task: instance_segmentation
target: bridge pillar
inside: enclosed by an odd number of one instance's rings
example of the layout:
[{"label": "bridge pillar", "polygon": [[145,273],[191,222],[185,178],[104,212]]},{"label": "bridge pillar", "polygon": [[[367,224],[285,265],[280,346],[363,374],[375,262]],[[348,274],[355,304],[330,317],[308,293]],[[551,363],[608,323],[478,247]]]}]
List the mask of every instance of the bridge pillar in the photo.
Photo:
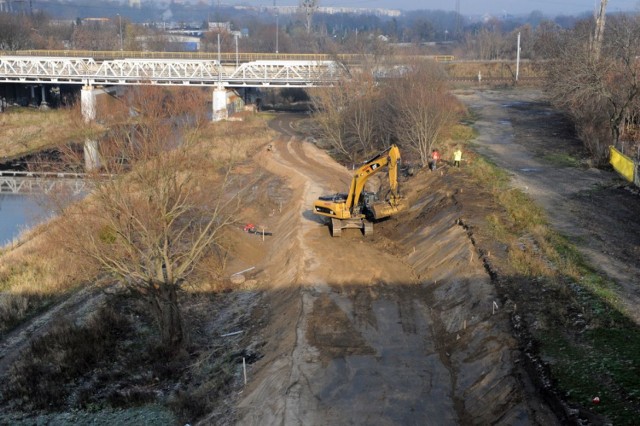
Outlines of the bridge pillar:
[{"label": "bridge pillar", "polygon": [[37,105],[35,95],[35,88],[34,84],[29,86],[30,90],[30,95],[29,106],[32,107],[37,107]]},{"label": "bridge pillar", "polygon": [[227,101],[227,94],[226,90],[223,86],[219,85],[214,89],[212,97],[213,111],[212,117],[212,121],[219,121],[224,120],[228,118]]},{"label": "bridge pillar", "polygon": [[[81,112],[85,123],[90,123],[96,119],[96,109],[97,111],[96,95],[92,86],[86,84],[81,91]],[[100,160],[98,146],[98,141],[86,138],[84,145],[84,154],[85,170],[90,171],[100,167]]]},{"label": "bridge pillar", "polygon": [[46,97],[46,90],[45,85],[41,85],[41,94],[42,100],[40,104],[40,109],[45,110],[49,109],[48,102],[47,104]]},{"label": "bridge pillar", "polygon": [[81,91],[81,113],[86,124],[96,119],[97,104],[96,99],[96,95],[92,86],[88,85],[83,87]]}]

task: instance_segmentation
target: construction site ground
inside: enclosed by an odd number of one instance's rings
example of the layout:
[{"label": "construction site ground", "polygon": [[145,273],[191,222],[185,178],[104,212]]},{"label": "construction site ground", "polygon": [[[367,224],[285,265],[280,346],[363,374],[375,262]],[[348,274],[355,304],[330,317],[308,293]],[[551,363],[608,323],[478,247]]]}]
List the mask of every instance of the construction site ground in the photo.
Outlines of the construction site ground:
[{"label": "construction site ground", "polygon": [[[310,208],[319,195],[344,191],[350,183],[350,172],[296,132],[295,118],[280,115],[272,124],[283,134],[259,160],[268,171],[280,177],[291,193],[278,212],[266,224],[275,235],[263,244],[256,281],[272,289],[266,292],[257,322],[264,324],[253,339],[265,357],[250,367],[248,384],[243,390],[233,417],[241,424],[552,424],[560,421],[547,405],[521,364],[523,356],[509,323],[509,314],[485,263],[487,250],[494,248],[493,257],[508,256],[489,241],[479,241],[473,230],[486,225],[485,217],[500,209],[488,195],[468,180],[465,170],[446,166],[434,173],[423,170],[400,184],[413,205],[408,212],[375,226],[375,236],[365,239],[357,229],[344,232],[342,238],[332,238],[323,219],[312,214]],[[553,226],[573,240],[592,263],[619,283],[618,291],[631,317],[638,320],[636,307],[640,226],[638,195],[626,190],[614,173],[587,167],[571,167],[554,162],[548,154],[562,153],[579,159],[586,157],[564,117],[550,108],[539,90],[460,91],[456,94],[477,117],[474,148],[511,173],[513,182],[544,208]]]},{"label": "construction site ground", "polygon": [[[277,114],[271,124],[280,136],[264,143],[250,162],[242,166],[242,174],[261,177],[252,190],[253,196],[242,212],[242,219],[272,234],[264,236],[236,228],[228,273],[242,271],[245,280],[194,315],[194,307],[186,306],[186,319],[198,319],[198,332],[239,349],[246,359],[246,385],[240,363],[215,410],[201,416],[198,424],[287,425],[445,425],[452,424],[552,425],[561,423],[523,364],[522,343],[514,335],[511,319],[512,309],[501,294],[486,256],[504,257],[508,254],[476,232],[493,212],[502,211],[490,195],[469,180],[464,161],[460,170],[444,164],[435,173],[421,168],[413,176],[401,177],[401,191],[410,199],[410,210],[375,225],[374,235],[365,238],[358,229],[345,230],[340,238],[332,238],[324,220],[310,211],[318,196],[347,190],[351,173],[300,132],[301,115]],[[472,148],[512,173],[513,181],[545,209],[553,226],[571,238],[601,272],[615,279],[629,316],[638,321],[636,282],[640,282],[640,197],[624,188],[614,173],[586,167],[571,167],[551,161],[547,153],[565,152],[583,157],[579,143],[568,130],[567,122],[543,101],[541,92],[530,89],[462,90],[456,94],[477,117],[473,125],[478,133]],[[4,339],[0,350],[7,361],[34,331],[26,326]],[[76,414],[67,424],[110,424],[93,413]],[[160,422],[166,414],[162,411],[130,418],[132,422]]]}]

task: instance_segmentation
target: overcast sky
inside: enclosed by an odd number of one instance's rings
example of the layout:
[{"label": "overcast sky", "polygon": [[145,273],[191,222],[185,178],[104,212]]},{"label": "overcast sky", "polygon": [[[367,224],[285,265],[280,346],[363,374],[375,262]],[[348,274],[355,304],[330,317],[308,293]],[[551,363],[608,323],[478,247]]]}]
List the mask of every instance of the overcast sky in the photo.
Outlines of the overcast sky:
[{"label": "overcast sky", "polygon": [[[510,14],[525,14],[535,10],[541,11],[546,15],[569,14],[578,14],[584,12],[593,12],[597,5],[601,4],[599,0],[465,0],[459,0],[461,15],[474,15],[488,13],[493,15],[502,14],[506,12]],[[360,8],[381,8],[411,10],[420,9],[443,10],[456,10],[456,0],[374,0],[370,1],[360,0],[319,0],[320,6],[336,6]],[[607,7],[607,12],[640,11],[640,0],[609,0]],[[273,4],[273,0],[222,0],[222,3],[243,4],[268,6]],[[276,0],[276,5],[299,5],[299,0]]]}]

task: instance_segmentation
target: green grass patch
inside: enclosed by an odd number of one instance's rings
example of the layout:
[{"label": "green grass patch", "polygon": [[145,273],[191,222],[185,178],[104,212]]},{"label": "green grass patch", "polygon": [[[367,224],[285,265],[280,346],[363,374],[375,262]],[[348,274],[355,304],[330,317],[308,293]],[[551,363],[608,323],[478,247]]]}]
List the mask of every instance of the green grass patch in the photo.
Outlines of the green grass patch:
[{"label": "green grass patch", "polygon": [[[592,267],[575,245],[549,227],[545,213],[525,193],[511,187],[509,176],[485,158],[474,158],[467,168],[470,178],[492,194],[496,203],[504,208],[503,213],[494,213],[485,218],[486,227],[481,231],[489,241],[498,241],[508,248],[503,271],[510,284],[504,289],[522,312],[529,313],[539,324],[534,336],[539,344],[539,355],[548,362],[557,387],[564,394],[569,403],[582,406],[611,420],[613,424],[628,425],[637,424],[640,417],[640,328],[625,315],[615,290],[615,284]],[[568,165],[574,166],[578,163],[568,156],[553,156],[554,161],[563,161]],[[603,401],[597,405],[591,402],[596,395]]]},{"label": "green grass patch", "polygon": [[[538,336],[543,354],[550,361],[551,371],[559,387],[565,391],[566,398],[570,403],[586,407],[590,410],[606,417],[616,425],[636,425],[640,410],[640,331],[630,323],[618,328],[599,327],[582,333],[578,339],[566,336],[556,330]],[[601,401],[599,405],[592,404],[592,399],[597,396]]]},{"label": "green grass patch", "polygon": [[450,132],[450,138],[457,142],[462,141],[469,141],[473,139],[477,136],[477,132],[473,128],[468,125],[459,124],[453,126]]},{"label": "green grass patch", "polygon": [[555,166],[561,167],[565,167],[580,168],[581,164],[580,160],[566,153],[548,153],[543,156],[544,160],[551,164]]}]

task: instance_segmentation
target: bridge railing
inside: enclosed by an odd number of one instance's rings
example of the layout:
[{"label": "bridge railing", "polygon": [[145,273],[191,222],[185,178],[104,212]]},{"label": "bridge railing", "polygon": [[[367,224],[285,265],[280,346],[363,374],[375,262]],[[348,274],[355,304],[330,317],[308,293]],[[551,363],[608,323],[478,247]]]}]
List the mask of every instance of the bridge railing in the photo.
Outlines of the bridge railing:
[{"label": "bridge railing", "polygon": [[[138,51],[104,51],[82,50],[18,50],[20,51],[0,52],[0,54],[19,56],[80,57],[89,57],[98,60],[106,60],[132,58],[149,59],[181,59],[218,60],[218,54],[211,52],[160,52]],[[376,59],[375,55],[363,54],[325,54],[303,53],[269,53],[247,52],[222,52],[219,59],[224,63],[231,63],[236,61],[245,62],[264,60],[311,61],[337,61],[347,64],[358,64]],[[391,55],[386,57],[392,60],[396,59],[411,60],[428,59],[440,62],[448,62],[456,60],[453,55]]]}]

